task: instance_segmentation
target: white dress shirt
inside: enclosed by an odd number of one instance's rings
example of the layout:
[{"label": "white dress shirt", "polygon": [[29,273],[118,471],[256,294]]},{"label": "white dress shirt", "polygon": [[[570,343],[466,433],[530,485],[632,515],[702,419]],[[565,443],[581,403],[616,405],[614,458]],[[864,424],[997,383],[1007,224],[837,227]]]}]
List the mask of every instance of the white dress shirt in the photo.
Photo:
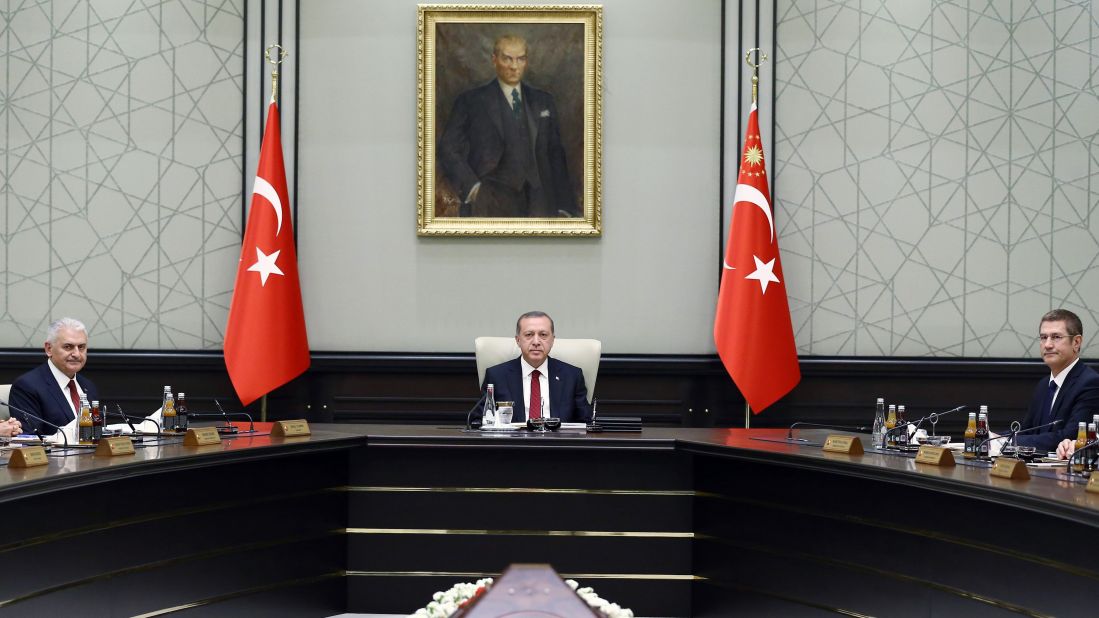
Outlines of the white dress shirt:
[{"label": "white dress shirt", "polygon": [[[68,402],[70,409],[72,409],[75,417],[79,417],[80,410],[74,409],[68,386],[69,381],[76,378],[70,378],[58,369],[50,359],[46,361],[61,390],[65,401]],[[77,380],[76,385],[78,397],[86,397],[86,394],[81,387]]]},{"label": "white dress shirt", "polygon": [[542,404],[542,418],[551,416],[550,413],[549,388],[548,359],[539,367],[533,367],[527,362],[525,358],[520,357],[522,372],[522,376],[524,399],[524,406],[527,411],[527,419],[531,418],[530,407],[530,399],[531,391],[530,386],[531,378],[531,374],[535,369],[539,369],[540,375],[539,379]]}]

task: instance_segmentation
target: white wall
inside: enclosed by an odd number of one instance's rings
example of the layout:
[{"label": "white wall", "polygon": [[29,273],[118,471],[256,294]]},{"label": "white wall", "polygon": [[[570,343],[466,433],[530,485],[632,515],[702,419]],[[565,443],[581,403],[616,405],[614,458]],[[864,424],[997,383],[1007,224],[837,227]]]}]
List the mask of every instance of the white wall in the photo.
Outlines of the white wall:
[{"label": "white wall", "polygon": [[604,235],[596,239],[419,238],[416,234],[416,2],[343,0],[303,3],[301,17],[298,229],[300,265],[311,346],[315,350],[469,352],[477,334],[508,334],[518,313],[539,308],[554,315],[559,335],[602,338],[605,353],[711,353],[718,253],[720,97],[720,2],[713,0],[685,2],[622,0],[604,2]]}]

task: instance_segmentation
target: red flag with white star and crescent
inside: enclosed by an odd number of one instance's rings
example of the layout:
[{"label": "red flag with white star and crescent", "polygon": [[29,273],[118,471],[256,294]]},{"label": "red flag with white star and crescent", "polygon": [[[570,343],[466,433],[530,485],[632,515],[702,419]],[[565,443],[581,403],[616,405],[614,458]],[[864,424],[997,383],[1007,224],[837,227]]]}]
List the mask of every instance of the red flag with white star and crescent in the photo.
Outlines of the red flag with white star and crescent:
[{"label": "red flag with white star and crescent", "polygon": [[715,344],[723,364],[753,411],[759,413],[786,394],[798,384],[801,377],[770,199],[763,149],[758,126],[757,108],[754,102],[749,115],[722,270],[714,327]]},{"label": "red flag with white star and crescent", "polygon": [[251,204],[246,226],[224,340],[224,358],[231,381],[242,403],[247,405],[304,372],[310,366],[310,358],[282,150],[278,107],[273,101],[269,106]]}]

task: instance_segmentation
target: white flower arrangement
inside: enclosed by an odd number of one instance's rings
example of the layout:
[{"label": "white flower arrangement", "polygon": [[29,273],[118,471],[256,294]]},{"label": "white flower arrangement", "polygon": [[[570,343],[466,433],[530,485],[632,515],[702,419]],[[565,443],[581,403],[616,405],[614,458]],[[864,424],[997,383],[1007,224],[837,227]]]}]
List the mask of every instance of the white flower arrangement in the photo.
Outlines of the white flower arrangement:
[{"label": "white flower arrangement", "polygon": [[437,592],[433,595],[433,600],[427,606],[416,611],[411,617],[416,618],[447,618],[457,611],[463,604],[487,590],[493,582],[493,578],[483,578],[474,583],[458,583],[447,591]]},{"label": "white flower arrangement", "polygon": [[[466,603],[487,591],[492,586],[493,578],[483,578],[474,583],[458,583],[448,590],[434,593],[432,601],[427,606],[416,611],[410,618],[448,618]],[[564,582],[573,590],[593,609],[605,618],[635,618],[632,610],[607,601],[598,596],[591,587],[580,588],[578,583],[574,580],[569,579]]]},{"label": "white flower arrangement", "polygon": [[608,602],[597,595],[591,587],[578,588],[578,583],[574,580],[569,579],[564,582],[571,588],[592,608],[606,618],[635,618],[631,609],[621,607],[617,604]]}]

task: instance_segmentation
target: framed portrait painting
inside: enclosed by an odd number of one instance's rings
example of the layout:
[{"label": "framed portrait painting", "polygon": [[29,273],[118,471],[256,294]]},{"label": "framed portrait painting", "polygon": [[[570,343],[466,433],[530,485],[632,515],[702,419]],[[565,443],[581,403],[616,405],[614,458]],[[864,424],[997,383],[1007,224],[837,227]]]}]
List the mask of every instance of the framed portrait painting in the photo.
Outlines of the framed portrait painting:
[{"label": "framed portrait painting", "polygon": [[594,5],[515,6],[511,5],[418,5],[418,234],[424,236],[595,236],[601,235],[602,7]]}]

